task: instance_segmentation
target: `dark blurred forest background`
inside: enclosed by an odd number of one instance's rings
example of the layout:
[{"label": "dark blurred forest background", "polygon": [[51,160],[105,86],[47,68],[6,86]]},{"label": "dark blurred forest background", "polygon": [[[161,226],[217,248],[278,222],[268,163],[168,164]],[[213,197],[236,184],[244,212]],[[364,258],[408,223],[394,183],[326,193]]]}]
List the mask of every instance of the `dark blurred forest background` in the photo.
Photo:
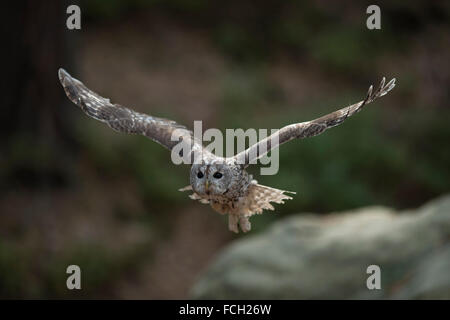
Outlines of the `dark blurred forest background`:
[{"label": "dark blurred forest background", "polygon": [[[271,212],[252,218],[253,233],[261,232],[276,220],[293,213],[309,212],[326,213],[376,204],[402,209],[415,207],[450,190],[450,116],[448,87],[450,82],[449,1],[397,1],[380,4],[382,30],[368,30],[366,8],[371,2],[286,1],[126,0],[94,0],[80,2],[58,1],[20,1],[4,9],[5,50],[8,55],[2,75],[2,124],[0,131],[0,298],[185,298],[196,279],[222,248],[235,239],[250,236],[228,232],[226,218],[177,191],[189,183],[189,167],[172,165],[169,152],[143,137],[120,135],[100,123],[88,118],[66,98],[58,81],[57,70],[62,67],[89,87],[116,102],[145,113],[174,119],[192,128],[193,120],[204,120],[203,128],[278,128],[286,124],[311,119],[362,99],[371,83],[377,84],[383,76],[397,78],[397,86],[391,93],[342,125],[312,139],[292,142],[280,148],[280,172],[274,176],[257,176],[259,183],[297,192],[293,200]],[[69,291],[66,287],[66,266],[76,264],[82,268],[82,290]],[[82,16],[81,30],[68,30],[66,8],[73,3],[80,5]]]}]

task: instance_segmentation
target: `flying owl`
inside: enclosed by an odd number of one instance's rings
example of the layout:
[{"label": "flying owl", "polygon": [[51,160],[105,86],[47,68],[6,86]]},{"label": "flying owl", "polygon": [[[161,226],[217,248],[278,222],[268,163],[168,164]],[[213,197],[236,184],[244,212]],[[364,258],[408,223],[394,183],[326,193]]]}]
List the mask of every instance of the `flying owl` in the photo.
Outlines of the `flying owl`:
[{"label": "flying owl", "polygon": [[[326,115],[314,120],[288,125],[280,129],[271,135],[232,157],[223,158],[215,155],[202,146],[202,142],[195,138],[192,131],[174,121],[139,113],[114,103],[87,88],[83,83],[69,75],[66,71],[61,68],[58,73],[60,81],[69,99],[91,117],[105,123],[114,130],[126,133],[143,135],[171,150],[181,141],[189,145],[190,154],[185,156],[194,158],[201,155],[201,161],[194,161],[190,171],[190,185],[179,191],[192,191],[190,198],[199,201],[204,204],[210,204],[212,208],[221,214],[228,214],[228,224],[229,230],[238,233],[240,228],[243,232],[251,231],[250,216],[262,213],[264,209],[275,210],[271,203],[283,204],[285,200],[293,199],[287,194],[295,193],[258,184],[246,170],[247,167],[275,147],[296,138],[307,138],[320,134],[329,128],[339,125],[349,117],[360,111],[363,107],[388,93],[395,85],[395,78],[386,83],[384,77],[376,90],[370,87],[364,100]],[[178,140],[171,138],[176,133]]]}]

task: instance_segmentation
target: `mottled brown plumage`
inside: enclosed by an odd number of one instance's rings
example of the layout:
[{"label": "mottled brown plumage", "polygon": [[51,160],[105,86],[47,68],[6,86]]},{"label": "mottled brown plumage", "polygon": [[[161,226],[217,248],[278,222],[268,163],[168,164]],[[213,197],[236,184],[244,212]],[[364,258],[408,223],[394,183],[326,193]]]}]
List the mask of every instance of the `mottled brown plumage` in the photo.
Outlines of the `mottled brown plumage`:
[{"label": "mottled brown plumage", "polygon": [[358,112],[366,105],[389,92],[395,85],[395,78],[385,85],[385,77],[376,91],[371,86],[364,100],[314,120],[285,126],[270,136],[232,157],[228,158],[219,157],[203,148],[201,141],[196,140],[192,132],[185,127],[171,120],[155,117],[133,111],[120,105],[111,103],[109,99],[104,98],[86,87],[83,83],[72,77],[61,68],[58,73],[60,81],[69,99],[78,106],[89,116],[105,123],[113,129],[120,132],[143,135],[171,150],[181,141],[188,146],[189,154],[183,156],[193,160],[198,159],[202,160],[191,165],[190,185],[179,191],[192,191],[190,198],[205,204],[210,204],[213,209],[222,214],[228,214],[230,231],[238,232],[238,225],[244,233],[252,229],[248,218],[254,214],[259,214],[266,210],[275,210],[271,203],[283,204],[285,200],[293,199],[285,193],[295,193],[260,185],[245,171],[246,167],[277,146],[296,138],[305,138],[317,135],[329,128],[341,124],[349,117]]}]

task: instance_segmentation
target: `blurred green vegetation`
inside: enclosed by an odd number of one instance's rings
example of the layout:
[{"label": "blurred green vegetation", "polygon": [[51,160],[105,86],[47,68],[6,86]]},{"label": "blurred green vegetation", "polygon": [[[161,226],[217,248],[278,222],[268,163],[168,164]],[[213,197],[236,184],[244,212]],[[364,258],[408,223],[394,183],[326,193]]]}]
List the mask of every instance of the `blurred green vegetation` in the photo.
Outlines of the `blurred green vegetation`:
[{"label": "blurred green vegetation", "polygon": [[398,50],[405,50],[410,43],[410,39],[429,25],[448,26],[450,11],[448,5],[432,1],[425,2],[416,0],[407,3],[397,2],[384,3],[382,12],[383,32],[375,32],[368,30],[365,26],[366,15],[365,10],[372,2],[364,1],[354,4],[331,4],[326,2],[289,0],[285,1],[268,0],[264,1],[243,1],[234,0],[222,2],[199,0],[93,0],[81,2],[87,17],[95,21],[113,21],[121,18],[128,13],[143,10],[171,16],[179,20],[207,31],[217,46],[226,54],[241,62],[252,63],[256,60],[266,60],[282,50],[286,50],[315,59],[325,67],[335,69],[336,72],[357,73],[368,71],[371,65],[367,62],[383,54]]},{"label": "blurred green vegetation", "polygon": [[[40,255],[36,255],[36,248],[24,247],[17,243],[8,242],[0,240],[0,297],[16,298],[18,297],[31,299],[36,298],[60,298],[68,299],[72,298],[93,297],[101,298],[107,289],[125,273],[133,271],[139,263],[148,258],[149,246],[147,242],[128,251],[108,249],[96,242],[74,244],[65,248],[63,252],[50,255],[43,251]],[[68,275],[66,271],[67,267],[73,264],[80,266],[82,273],[82,290],[67,290],[66,283]]]},{"label": "blurred green vegetation", "polygon": [[[92,0],[81,2],[82,11],[90,26],[118,24],[139,10],[170,18],[168,24],[176,22],[189,27],[190,32],[204,34],[225,61],[224,71],[217,94],[217,127],[223,130],[227,128],[279,128],[294,121],[310,120],[361,99],[368,85],[379,77],[378,62],[385,60],[388,76],[398,76],[398,85],[392,94],[366,109],[342,125],[314,138],[291,142],[279,148],[280,170],[276,176],[259,176],[259,165],[249,169],[261,184],[297,192],[294,199],[276,207],[276,212],[252,217],[252,232],[263,230],[275,219],[288,214],[303,212],[325,213],[370,205],[384,205],[399,208],[413,207],[450,190],[450,134],[447,84],[436,79],[435,89],[445,93],[435,100],[418,99],[418,95],[424,91],[422,77],[412,65],[418,61],[412,56],[418,42],[448,46],[444,36],[448,30],[449,12],[447,2],[393,2],[383,4],[382,15],[383,32],[370,32],[365,27],[365,9],[369,3],[335,4],[320,2],[280,1],[220,2],[201,0]],[[143,137],[132,137],[116,133],[80,113],[75,129],[77,151],[74,161],[66,161],[69,156],[51,148],[45,139],[35,141],[33,137],[22,135],[8,141],[8,152],[0,155],[0,186],[5,195],[34,191],[38,198],[45,192],[65,190],[75,193],[85,191],[93,180],[100,180],[94,192],[103,192],[111,199],[114,221],[137,223],[166,235],[167,228],[191,200],[176,190],[189,184],[189,166],[173,166],[167,150]],[[35,227],[23,222],[23,228],[3,230],[0,242],[0,297],[79,297],[76,292],[68,292],[65,287],[65,268],[75,260],[83,269],[83,297],[107,297],[110,284],[140,264],[151,255],[152,240],[115,250],[100,241],[66,244],[62,254],[20,242],[19,237]],[[310,67],[307,72],[330,84],[342,81],[337,90],[307,97],[302,106],[295,105],[269,73],[269,66],[280,56],[287,56]],[[121,191],[107,186],[125,180],[121,187],[135,186],[143,208],[136,209],[121,199]],[[410,64],[395,75],[387,61],[395,64],[406,59]],[[23,196],[24,214],[17,214],[17,219],[29,220],[27,204],[28,198]],[[429,58],[430,68],[440,70],[441,60]],[[142,24],[148,23],[148,16],[141,16]],[[92,32],[85,23],[82,32]],[[88,199],[83,205],[91,209]]]}]

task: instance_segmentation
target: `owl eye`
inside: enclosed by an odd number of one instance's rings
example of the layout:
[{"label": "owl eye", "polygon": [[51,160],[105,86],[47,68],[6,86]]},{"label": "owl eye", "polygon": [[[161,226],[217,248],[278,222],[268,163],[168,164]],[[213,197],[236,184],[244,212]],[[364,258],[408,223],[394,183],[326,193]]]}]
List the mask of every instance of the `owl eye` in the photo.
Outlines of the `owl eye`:
[{"label": "owl eye", "polygon": [[214,173],[213,177],[217,179],[219,179],[223,176],[222,173],[218,172]]},{"label": "owl eye", "polygon": [[197,175],[197,176],[199,179],[203,178],[204,175],[200,170]]}]

